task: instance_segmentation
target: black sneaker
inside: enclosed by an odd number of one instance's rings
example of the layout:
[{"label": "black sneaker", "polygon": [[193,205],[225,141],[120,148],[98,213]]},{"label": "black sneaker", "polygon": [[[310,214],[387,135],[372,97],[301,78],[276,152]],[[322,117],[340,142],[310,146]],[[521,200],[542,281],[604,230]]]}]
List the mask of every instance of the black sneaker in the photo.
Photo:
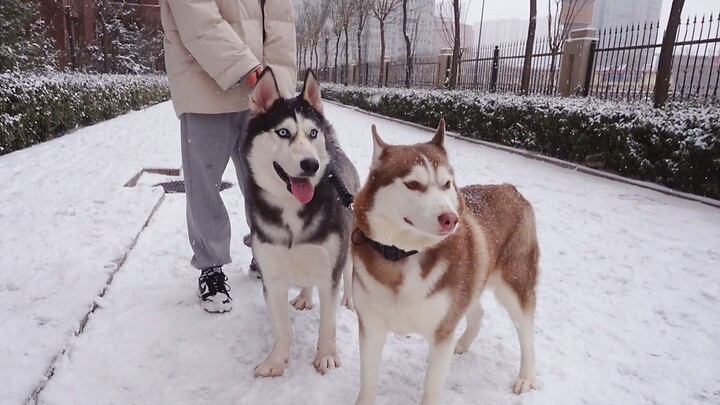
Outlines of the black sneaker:
[{"label": "black sneaker", "polygon": [[229,288],[226,283],[227,277],[222,271],[222,267],[212,267],[203,270],[198,280],[199,292],[201,300],[200,306],[208,312],[219,313],[226,312],[232,309],[232,300],[228,292]]},{"label": "black sneaker", "polygon": [[253,257],[249,266],[249,272],[252,276],[253,273],[255,275],[257,279],[262,279],[262,273],[260,268],[257,262]]}]

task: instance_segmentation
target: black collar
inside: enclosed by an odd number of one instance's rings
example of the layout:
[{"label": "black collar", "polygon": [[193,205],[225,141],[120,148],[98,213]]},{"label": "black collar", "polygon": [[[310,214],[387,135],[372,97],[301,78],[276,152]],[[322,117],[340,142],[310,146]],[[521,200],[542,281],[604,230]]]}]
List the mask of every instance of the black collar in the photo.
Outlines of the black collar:
[{"label": "black collar", "polygon": [[386,259],[392,261],[398,261],[400,260],[418,253],[418,250],[406,251],[402,250],[393,245],[385,245],[369,238],[358,228],[354,233],[357,233],[361,240],[356,242],[354,236],[352,240],[354,244],[361,244],[367,242]]}]

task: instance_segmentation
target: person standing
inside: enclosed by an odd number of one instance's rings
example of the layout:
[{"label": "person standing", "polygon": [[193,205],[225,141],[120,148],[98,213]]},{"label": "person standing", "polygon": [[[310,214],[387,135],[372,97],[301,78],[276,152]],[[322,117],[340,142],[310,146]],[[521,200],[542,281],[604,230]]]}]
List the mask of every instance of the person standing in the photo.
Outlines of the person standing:
[{"label": "person standing", "polygon": [[230,251],[231,232],[228,213],[220,196],[221,178],[228,163],[232,158],[241,190],[246,198],[248,167],[246,158],[239,148],[246,135],[246,123],[250,115],[250,95],[263,67],[270,66],[275,74],[282,97],[294,97],[297,77],[295,25],[291,0],[160,0],[166,67],[173,106],[181,124],[181,150],[187,202],[186,211],[188,234],[193,254],[191,265],[201,271],[198,281],[201,308],[209,312],[227,312],[233,307],[222,266],[231,262]]}]

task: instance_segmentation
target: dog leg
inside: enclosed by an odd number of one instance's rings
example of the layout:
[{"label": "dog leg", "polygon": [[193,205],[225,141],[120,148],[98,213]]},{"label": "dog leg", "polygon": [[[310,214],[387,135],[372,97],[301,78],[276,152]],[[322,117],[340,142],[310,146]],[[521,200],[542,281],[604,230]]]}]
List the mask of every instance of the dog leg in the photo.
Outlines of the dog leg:
[{"label": "dog leg", "polygon": [[312,298],[313,291],[313,287],[303,287],[298,295],[294,299],[290,301],[290,305],[291,305],[297,310],[309,310],[313,308],[313,296]]},{"label": "dog leg", "polygon": [[421,401],[421,405],[432,405],[440,403],[446,379],[449,373],[453,350],[455,343],[453,337],[448,337],[441,341],[435,341],[429,345],[429,356],[428,367],[425,378],[423,396]]},{"label": "dog leg", "polygon": [[474,340],[477,336],[481,327],[484,312],[479,297],[472,300],[468,309],[465,315],[467,321],[467,325],[465,331],[458,340],[455,349],[455,354],[461,354],[467,351]]},{"label": "dog leg", "polygon": [[377,382],[383,349],[386,342],[387,331],[374,325],[364,324],[359,316],[359,338],[361,373],[361,386],[356,405],[372,405],[375,401],[377,390]]},{"label": "dog leg", "polygon": [[318,351],[313,364],[320,373],[325,374],[328,370],[336,367],[340,367],[341,363],[336,348],[336,319],[337,307],[338,287],[329,287],[318,288],[320,299],[320,321],[319,334],[317,346]]},{"label": "dog leg", "polygon": [[266,302],[272,322],[275,341],[274,346],[271,352],[264,361],[255,368],[255,377],[274,377],[282,375],[289,359],[291,340],[291,328],[288,310],[286,306],[287,294],[287,288],[280,285],[276,285],[268,280],[264,280],[265,287],[264,292]]},{"label": "dog leg", "polygon": [[354,310],[354,305],[352,297],[352,292],[353,264],[349,255],[343,270],[343,293],[342,304],[350,310]]},{"label": "dog leg", "polygon": [[541,386],[535,374],[534,326],[535,295],[533,291],[528,296],[525,305],[521,305],[519,297],[513,288],[501,279],[498,279],[495,284],[495,292],[496,296],[501,303],[507,310],[514,324],[515,324],[521,351],[521,360],[520,371],[518,376],[513,384],[513,392],[517,394],[524,393],[532,389],[539,389]]}]

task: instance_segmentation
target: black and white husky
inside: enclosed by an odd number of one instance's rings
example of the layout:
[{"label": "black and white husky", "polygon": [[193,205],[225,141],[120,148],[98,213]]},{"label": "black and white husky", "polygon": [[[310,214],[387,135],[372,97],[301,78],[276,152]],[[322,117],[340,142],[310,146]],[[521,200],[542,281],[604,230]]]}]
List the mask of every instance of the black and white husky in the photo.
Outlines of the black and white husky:
[{"label": "black and white husky", "polygon": [[251,246],[254,257],[262,271],[263,291],[272,322],[275,341],[272,351],[255,369],[255,376],[281,376],[289,360],[291,341],[291,328],[287,305],[288,288],[295,286],[303,287],[301,293],[290,303],[298,309],[311,308],[313,287],[317,287],[320,299],[320,322],[315,367],[322,373],[340,365],[335,342],[336,314],[340,278],[345,273],[344,305],[351,306],[349,286],[352,268],[349,252],[350,233],[352,229],[352,213],[341,204],[335,180],[339,178],[350,193],[355,193],[359,187],[359,178],[355,168],[339,147],[332,127],[324,117],[319,83],[310,69],[306,74],[303,90],[295,99],[280,98],[275,77],[271,69],[265,68],[253,92],[247,140],[244,147],[251,179],[246,198],[253,232]]}]

